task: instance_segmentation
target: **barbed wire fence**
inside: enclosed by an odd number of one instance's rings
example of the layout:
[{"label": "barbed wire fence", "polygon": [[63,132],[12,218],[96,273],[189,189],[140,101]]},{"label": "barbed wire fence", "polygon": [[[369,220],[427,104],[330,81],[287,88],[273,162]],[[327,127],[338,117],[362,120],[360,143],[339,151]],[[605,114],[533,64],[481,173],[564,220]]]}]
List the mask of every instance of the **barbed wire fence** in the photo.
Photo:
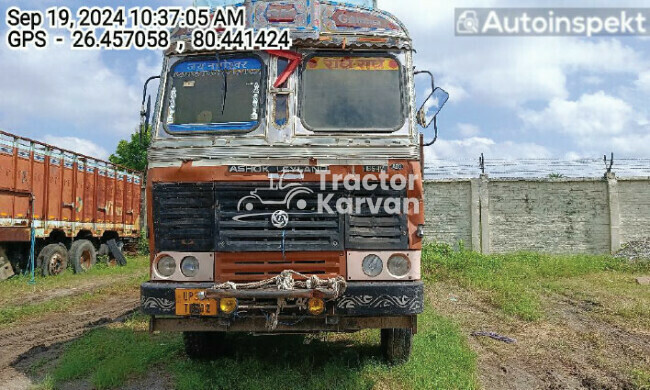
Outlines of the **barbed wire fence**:
[{"label": "barbed wire fence", "polygon": [[600,158],[587,158],[571,160],[555,159],[514,159],[492,158],[482,155],[474,159],[427,159],[425,166],[425,179],[448,179],[475,178],[483,173],[495,178],[589,178],[604,177],[608,171],[614,172],[617,177],[650,177],[650,158],[615,158],[614,153]]}]

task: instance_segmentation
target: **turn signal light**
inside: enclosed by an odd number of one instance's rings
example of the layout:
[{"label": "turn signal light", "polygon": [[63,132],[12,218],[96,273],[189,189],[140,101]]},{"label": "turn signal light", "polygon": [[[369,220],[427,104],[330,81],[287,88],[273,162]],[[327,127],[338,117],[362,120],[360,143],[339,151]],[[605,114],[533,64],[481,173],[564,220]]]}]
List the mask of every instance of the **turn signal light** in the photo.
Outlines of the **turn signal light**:
[{"label": "turn signal light", "polygon": [[311,314],[315,316],[322,314],[325,310],[325,303],[322,299],[316,298],[311,298],[308,302],[308,309]]},{"label": "turn signal light", "polygon": [[231,314],[236,311],[238,304],[237,299],[233,298],[224,298],[220,300],[219,307],[221,311],[222,312],[226,314]]}]

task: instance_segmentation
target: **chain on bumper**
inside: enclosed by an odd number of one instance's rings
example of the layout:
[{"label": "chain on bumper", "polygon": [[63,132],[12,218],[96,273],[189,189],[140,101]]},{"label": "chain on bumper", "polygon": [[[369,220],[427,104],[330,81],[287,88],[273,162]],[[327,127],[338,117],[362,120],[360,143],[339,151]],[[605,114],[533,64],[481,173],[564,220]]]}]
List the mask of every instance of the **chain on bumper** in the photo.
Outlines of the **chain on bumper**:
[{"label": "chain on bumper", "polygon": [[[270,331],[277,329],[279,315],[283,308],[287,306],[287,299],[303,299],[317,298],[330,301],[340,298],[345,292],[347,288],[347,284],[344,278],[340,276],[328,279],[322,279],[315,275],[309,276],[290,270],[285,270],[279,275],[269,279],[258,282],[246,283],[238,283],[228,282],[216,285],[198,294],[199,300],[228,298],[247,299],[277,299],[276,312],[268,314],[266,327]],[[297,280],[293,277],[297,277],[305,280]]]}]

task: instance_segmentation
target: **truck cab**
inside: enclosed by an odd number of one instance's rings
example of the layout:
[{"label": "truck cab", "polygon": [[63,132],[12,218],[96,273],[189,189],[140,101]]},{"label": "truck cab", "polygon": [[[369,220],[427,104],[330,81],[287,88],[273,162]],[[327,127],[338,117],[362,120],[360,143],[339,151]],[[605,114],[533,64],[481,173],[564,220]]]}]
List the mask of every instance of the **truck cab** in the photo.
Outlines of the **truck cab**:
[{"label": "truck cab", "polygon": [[[368,4],[311,0],[265,1],[245,2],[248,27],[290,29],[293,45],[290,50],[215,52],[187,49],[180,55],[174,46],[188,38],[190,31],[177,30],[174,34],[175,43],[165,55],[155,113],[147,176],[148,227],[151,251],[151,279],[141,287],[142,310],[151,317],[152,331],[183,332],[188,355],[201,358],[220,350],[227,332],[263,334],[341,332],[381,329],[382,350],[389,361],[405,361],[410,354],[413,334],[417,332],[417,317],[424,309],[424,290],[420,269],[424,219],[422,176],[422,140],[417,126],[431,124],[431,112],[416,112],[416,105],[412,42],[405,27],[397,18]],[[445,102],[432,96],[426,105],[436,114]]]}]

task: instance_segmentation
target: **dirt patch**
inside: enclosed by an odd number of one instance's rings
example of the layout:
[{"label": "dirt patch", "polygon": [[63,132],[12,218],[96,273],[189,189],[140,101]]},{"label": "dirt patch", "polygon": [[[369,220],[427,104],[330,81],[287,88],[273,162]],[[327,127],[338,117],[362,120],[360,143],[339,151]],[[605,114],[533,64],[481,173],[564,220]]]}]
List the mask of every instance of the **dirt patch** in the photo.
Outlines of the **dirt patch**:
[{"label": "dirt patch", "polygon": [[[603,321],[598,303],[590,301],[579,301],[558,295],[545,297],[543,302],[548,315],[543,320],[532,323],[517,320],[507,316],[482,300],[480,295],[448,283],[435,283],[430,292],[431,301],[439,312],[458,321],[469,338],[471,347],[478,353],[480,383],[487,389],[636,389],[630,378],[631,370],[636,367],[650,369],[650,330],[624,329],[619,323]],[[508,344],[487,338],[476,338],[468,335],[474,331],[492,331],[516,339],[517,344]]]},{"label": "dirt patch", "polygon": [[[64,298],[83,294],[91,292],[123,282],[133,278],[133,275],[119,275],[101,279],[75,280],[75,287],[63,288],[40,288],[33,292],[25,293],[21,294],[19,303],[12,299],[10,303],[14,304],[18,303],[24,305],[39,304],[54,299]],[[4,305],[8,303],[9,299],[0,299],[0,305]]]},{"label": "dirt patch", "polygon": [[138,289],[130,289],[114,294],[106,295],[105,299],[77,306],[68,311],[60,313],[56,312],[33,318],[29,318],[0,329],[0,383],[3,383],[3,389],[28,389],[32,384],[34,379],[39,379],[39,370],[33,369],[34,365],[47,365],[49,360],[54,361],[60,354],[62,344],[79,336],[90,329],[123,319],[127,315],[134,312],[139,306]]}]

